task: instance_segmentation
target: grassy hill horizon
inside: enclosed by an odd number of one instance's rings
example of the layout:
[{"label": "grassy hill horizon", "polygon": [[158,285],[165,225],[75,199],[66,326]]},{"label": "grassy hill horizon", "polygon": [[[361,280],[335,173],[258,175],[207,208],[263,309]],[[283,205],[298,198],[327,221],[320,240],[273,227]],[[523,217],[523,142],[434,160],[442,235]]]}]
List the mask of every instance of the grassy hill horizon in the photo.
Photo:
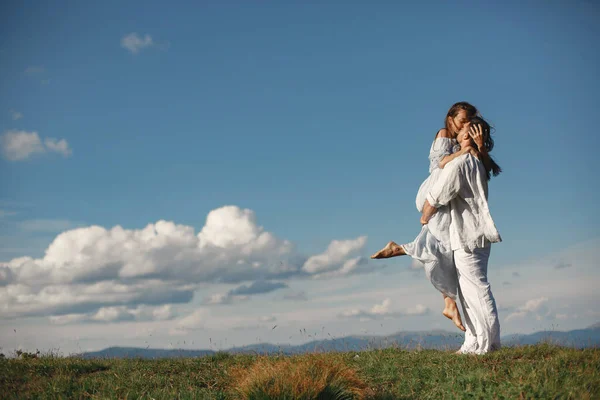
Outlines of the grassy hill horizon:
[{"label": "grassy hill horizon", "polygon": [[282,355],[231,354],[223,352],[204,357],[168,359],[84,359],[80,357],[55,357],[51,355],[0,360],[0,388],[4,398],[114,398],[193,399],[424,399],[495,398],[538,398],[589,399],[600,398],[600,348],[578,349],[546,344],[508,347],[483,356],[458,355],[451,351],[435,350],[408,350],[400,348],[377,349],[355,352],[310,353],[290,356]]}]

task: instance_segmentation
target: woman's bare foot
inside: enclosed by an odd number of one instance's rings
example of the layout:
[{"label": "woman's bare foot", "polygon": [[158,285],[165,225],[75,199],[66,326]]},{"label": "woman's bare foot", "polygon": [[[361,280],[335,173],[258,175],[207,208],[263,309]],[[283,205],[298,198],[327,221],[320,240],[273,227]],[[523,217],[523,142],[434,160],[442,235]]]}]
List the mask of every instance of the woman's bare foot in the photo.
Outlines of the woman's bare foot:
[{"label": "woman's bare foot", "polygon": [[465,327],[463,326],[460,314],[455,301],[448,297],[445,300],[445,308],[443,311],[443,315],[449,319],[451,319],[456,326],[462,331],[466,331]]},{"label": "woman's bare foot", "polygon": [[391,240],[385,247],[376,253],[371,256],[371,259],[376,259],[387,258],[404,255],[406,254],[403,248]]}]

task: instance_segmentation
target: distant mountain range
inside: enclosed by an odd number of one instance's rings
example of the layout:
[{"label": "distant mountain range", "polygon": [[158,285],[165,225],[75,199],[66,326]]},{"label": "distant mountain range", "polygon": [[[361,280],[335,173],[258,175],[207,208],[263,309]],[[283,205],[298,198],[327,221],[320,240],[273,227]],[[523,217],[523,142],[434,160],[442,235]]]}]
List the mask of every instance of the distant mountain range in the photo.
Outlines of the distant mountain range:
[{"label": "distant mountain range", "polygon": [[[313,341],[300,345],[275,345],[267,343],[232,348],[223,351],[233,354],[268,354],[281,353],[290,355],[311,352],[356,351],[394,347],[410,350],[419,349],[457,349],[462,343],[464,337],[462,333],[453,333],[445,331],[436,330],[423,332],[402,332],[389,336],[352,336]],[[596,347],[600,346],[600,322],[587,328],[569,331],[542,331],[527,335],[523,334],[507,335],[502,338],[502,346],[529,345],[546,341],[565,346],[580,348]],[[119,347],[111,347],[100,351],[80,354],[85,358],[145,358],[150,359],[157,358],[200,357],[215,354],[214,350],[155,349]]]}]

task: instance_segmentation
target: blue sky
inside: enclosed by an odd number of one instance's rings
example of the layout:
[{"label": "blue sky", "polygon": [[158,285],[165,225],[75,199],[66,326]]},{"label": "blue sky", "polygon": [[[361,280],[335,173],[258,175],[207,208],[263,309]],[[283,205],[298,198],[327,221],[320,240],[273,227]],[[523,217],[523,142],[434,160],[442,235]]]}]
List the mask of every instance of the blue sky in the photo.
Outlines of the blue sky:
[{"label": "blue sky", "polygon": [[[105,233],[92,234],[87,229],[95,224],[109,230],[118,225],[132,234],[160,220],[171,221],[193,238],[207,225],[205,238],[232,236],[222,251],[242,253],[237,234],[257,241],[262,227],[276,240],[252,252],[253,262],[269,264],[285,253],[291,264],[320,255],[328,259],[329,273],[360,256],[358,269],[325,280],[273,274],[251,265],[239,275],[226,273],[196,280],[192,300],[119,302],[80,309],[69,325],[54,324],[62,311],[41,309],[35,315],[3,309],[4,326],[50,326],[58,332],[96,330],[100,319],[108,333],[154,323],[153,329],[191,320],[214,321],[215,313],[246,322],[220,334],[233,338],[254,335],[246,318],[292,327],[274,314],[300,315],[318,325],[316,310],[326,310],[328,289],[334,286],[349,309],[369,309],[385,300],[386,286],[421,288],[418,302],[405,290],[389,291],[392,306],[405,311],[387,316],[389,330],[451,328],[438,315],[438,296],[408,259],[374,262],[363,259],[390,240],[410,241],[420,230],[414,199],[420,183],[427,175],[429,145],[451,104],[464,100],[473,103],[496,128],[494,155],[504,172],[490,182],[490,208],[504,241],[492,249],[490,280],[498,288],[516,267],[549,263],[546,279],[567,279],[586,287],[597,249],[599,214],[593,210],[599,192],[594,162],[599,144],[594,116],[599,107],[598,6],[592,2],[475,2],[406,4],[366,3],[237,2],[170,5],[144,2],[57,2],[50,6],[24,1],[2,4],[0,31],[0,132],[3,136],[0,166],[0,260],[7,265],[23,255],[45,271],[63,268],[57,259],[44,259],[45,252],[62,231],[76,244],[55,246],[54,252],[78,268],[103,269],[92,257]],[[512,317],[505,323],[507,333],[550,327],[565,311],[552,309],[552,301],[565,303],[559,295],[542,291],[534,298],[496,297],[508,315],[546,306],[542,319]],[[600,319],[600,315],[582,316],[599,299],[592,290],[585,299],[564,297],[583,314],[568,323],[579,328]],[[335,332],[358,333],[359,321],[341,319],[330,324]],[[261,295],[233,298],[224,294],[252,284]],[[514,291],[534,293],[539,281],[522,279]],[[30,286],[31,294],[54,285],[50,279]],[[186,258],[163,242],[161,250],[175,259]],[[90,349],[117,343],[90,339]],[[265,288],[264,279],[286,286],[282,289]],[[322,316],[327,320],[345,313],[341,309]],[[7,283],[3,296],[17,300]],[[209,304],[212,295],[231,304]],[[192,259],[202,269],[206,254]],[[284,332],[273,341],[292,341]],[[206,224],[210,211],[215,211],[214,224]],[[300,301],[276,302],[296,295]],[[210,267],[224,272],[229,264]],[[189,290],[170,286],[177,294]],[[181,266],[167,262],[175,272]]]}]

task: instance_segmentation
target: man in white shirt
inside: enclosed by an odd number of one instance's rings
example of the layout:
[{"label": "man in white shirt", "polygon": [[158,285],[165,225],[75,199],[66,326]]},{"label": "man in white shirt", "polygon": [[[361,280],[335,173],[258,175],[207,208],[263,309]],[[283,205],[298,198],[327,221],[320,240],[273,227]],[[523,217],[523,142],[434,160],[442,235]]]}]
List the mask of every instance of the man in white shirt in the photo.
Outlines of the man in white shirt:
[{"label": "man in white shirt", "polygon": [[[423,211],[421,222],[428,225],[431,232],[448,248],[452,250],[458,277],[459,288],[458,293],[463,308],[466,330],[464,342],[458,353],[466,353],[483,354],[500,347],[500,328],[496,305],[487,276],[488,261],[490,253],[491,243],[501,242],[501,238],[490,215],[487,199],[487,179],[484,164],[478,159],[469,153],[456,158],[446,165],[435,184],[430,189]],[[441,207],[448,207],[451,218],[430,218]],[[468,137],[459,138],[462,146],[467,145]]]}]

